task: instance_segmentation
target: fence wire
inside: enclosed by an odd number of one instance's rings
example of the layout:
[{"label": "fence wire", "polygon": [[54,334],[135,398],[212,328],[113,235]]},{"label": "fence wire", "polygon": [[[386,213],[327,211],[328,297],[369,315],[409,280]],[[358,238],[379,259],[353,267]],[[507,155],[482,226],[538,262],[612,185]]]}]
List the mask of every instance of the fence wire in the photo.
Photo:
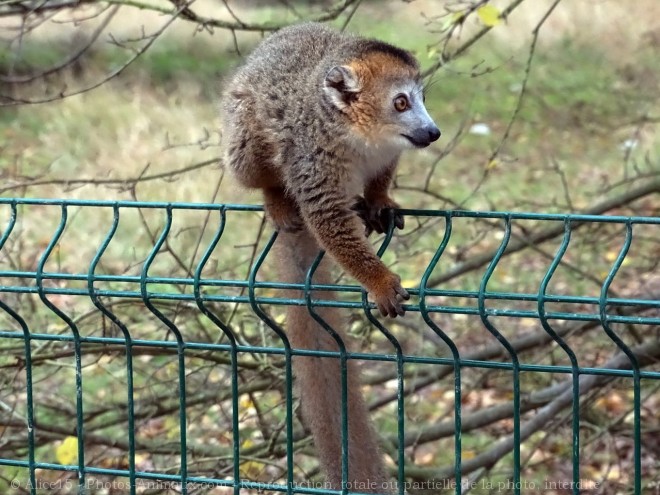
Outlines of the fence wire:
[{"label": "fence wire", "polygon": [[[493,455],[510,469],[506,491],[525,493],[523,445],[539,427],[524,414],[535,408],[521,385],[521,375],[559,374],[571,380],[535,417],[569,408],[570,493],[581,493],[584,463],[582,401],[599,377],[622,380],[631,394],[629,425],[633,448],[630,492],[647,494],[657,481],[643,465],[643,382],[657,395],[660,371],[656,371],[660,306],[659,293],[612,290],[637,243],[660,239],[660,218],[496,212],[402,210],[409,224],[416,219],[419,231],[432,230],[436,240],[417,277],[405,283],[412,297],[405,310],[446,347],[437,352],[409,353],[401,335],[411,329],[393,329],[397,323],[377,318],[362,288],[350,284],[316,285],[311,270],[304,284],[285,284],[262,275],[278,233],[248,248],[254,255],[220,266],[239,243],[237,233],[257,232],[250,223],[227,226],[228,218],[239,215],[261,220],[261,207],[245,205],[66,200],[0,199],[3,212],[0,240],[0,328],[1,366],[21,390],[4,393],[0,440],[0,466],[24,471],[26,492],[36,494],[49,473],[71,472],[75,477],[73,492],[96,493],[89,476],[126,480],[126,493],[135,494],[144,481],[169,483],[182,493],[200,493],[198,486],[234,491],[262,490],[286,493],[338,493],[296,483],[294,458],[302,436],[296,428],[291,360],[299,355],[392,364],[395,437],[391,442],[399,494],[412,479],[422,476],[407,459],[406,449],[419,439],[411,438],[406,399],[429,384],[442,383],[452,391],[450,428],[453,441],[453,463],[437,469],[437,479],[454,480],[449,490],[459,494],[476,464],[490,465],[480,456]],[[255,448],[242,437],[240,399],[251,384],[241,380],[243,365],[249,361],[256,370],[263,365],[260,355],[282,358],[277,372],[283,381],[283,402],[275,405],[281,415],[283,440],[269,447],[284,459],[278,480],[266,482],[248,477]],[[334,307],[357,314],[390,344],[390,352],[322,351],[291,348],[278,310],[289,305],[306,306],[313,316],[317,307]],[[464,458],[464,374],[471,369],[505,373],[510,382],[511,435]],[[210,392],[229,400],[227,448],[213,451],[223,454],[225,470],[198,469],[199,443],[187,435],[201,416],[190,408],[201,394]],[[178,435],[144,442],[140,429],[155,411],[143,411],[139,404],[147,386],[160,376],[145,376],[142,364],[136,373],[136,361],[164,353],[176,357],[165,366],[175,387],[166,405],[179,423],[168,427]],[[104,441],[96,410],[101,397],[89,395],[104,382],[88,377],[86,358],[121,349],[124,354],[124,396],[107,398],[121,414],[110,425],[120,430],[119,440]],[[590,295],[575,293],[581,287],[554,283],[564,263],[577,273],[590,252],[567,261],[576,233],[606,227],[606,244],[619,247],[606,253],[607,268],[597,273],[581,273],[583,278],[598,278],[598,291]],[[523,338],[504,329],[501,321],[536,321],[547,337],[548,355],[553,342],[563,353],[560,364],[522,361]],[[489,357],[472,354],[445,325],[446,316],[469,318],[478,332],[491,334],[502,351]],[[607,341],[619,351],[609,360],[588,359],[589,365],[581,364],[593,349],[569,345],[567,324],[572,322],[600,330],[591,337]],[[451,243],[466,221],[486,221],[488,236],[499,241],[492,249],[480,249],[463,259]],[[73,385],[61,388],[34,370],[49,363],[41,357],[44,347],[57,343],[64,358],[72,357]],[[505,258],[530,250],[540,254],[541,265],[508,268],[508,280],[540,279],[535,290],[509,290],[495,275]],[[192,367],[199,366],[201,355],[213,357],[224,372],[211,389],[195,386],[194,396],[187,392]],[[53,411],[38,415],[43,389],[36,393],[37,383],[46,383],[48,391],[58,395],[62,416],[75,418],[74,424],[59,424]],[[176,467],[150,466],[142,461],[150,446],[165,444],[178,456]],[[72,463],[55,462],[43,447],[70,437],[76,438]],[[185,270],[163,274],[165,255],[176,258],[175,242],[195,245],[189,259],[175,259]],[[205,214],[204,235],[197,233],[197,243],[186,241],[185,219],[187,214]],[[107,448],[121,446],[121,460],[110,466],[91,453],[90,445],[106,443]],[[247,339],[240,329],[238,312],[262,332],[273,330],[269,338]],[[187,322],[203,316],[207,340],[189,335]],[[166,332],[157,335],[143,330],[147,318],[159,322]],[[159,228],[137,233],[137,217],[145,225],[152,214]],[[393,229],[380,242],[379,255],[388,256]],[[415,365],[431,366],[435,371],[420,375],[408,372]],[[238,273],[237,266],[247,266],[244,277],[219,277],[217,273]],[[449,283],[464,275],[472,278],[474,287]],[[647,255],[649,266],[657,268],[658,246]],[[302,290],[302,298],[281,297],[284,289]],[[112,264],[123,257],[132,261],[116,271]],[[139,306],[138,313],[122,313],[121,305]],[[82,299],[92,306],[87,312],[75,306]],[[326,290],[338,294],[336,300],[321,297]],[[554,250],[538,248],[555,239]],[[24,253],[38,252],[31,260],[21,260]],[[211,425],[205,425],[204,435],[214,435]],[[179,216],[184,227],[172,230]],[[94,331],[83,328],[93,318]]]}]

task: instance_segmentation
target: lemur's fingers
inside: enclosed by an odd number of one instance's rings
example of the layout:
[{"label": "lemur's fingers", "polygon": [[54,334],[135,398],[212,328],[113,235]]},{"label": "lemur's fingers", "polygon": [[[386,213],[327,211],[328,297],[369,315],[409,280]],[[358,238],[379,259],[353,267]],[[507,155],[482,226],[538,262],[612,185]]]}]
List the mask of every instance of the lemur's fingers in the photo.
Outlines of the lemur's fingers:
[{"label": "lemur's fingers", "polygon": [[388,230],[391,221],[393,223],[395,228],[402,229],[404,228],[405,223],[403,215],[395,212],[393,208],[397,206],[388,206],[378,211],[379,223],[383,233]]},{"label": "lemur's fingers", "polygon": [[362,196],[357,196],[356,201],[352,207],[352,210],[356,212],[359,217],[365,225],[365,236],[369,236],[374,231],[380,234],[384,233],[386,229],[387,223],[384,224],[380,218],[381,210],[367,203],[367,201]]},{"label": "lemur's fingers", "polygon": [[356,212],[365,225],[365,229],[367,237],[373,230],[380,235],[388,231],[391,221],[396,229],[404,229],[405,223],[403,215],[394,212],[394,209],[399,207],[396,203],[392,202],[384,205],[380,204],[370,204],[362,196],[357,196],[356,201],[351,209]]},{"label": "lemur's fingers", "polygon": [[384,303],[377,304],[379,310],[382,316],[396,318],[396,316],[405,316],[405,311],[400,302],[395,299],[388,301]]},{"label": "lemur's fingers", "polygon": [[405,220],[403,215],[399,213],[395,213],[394,216],[394,221],[395,227],[401,230],[404,229],[405,224]]},{"label": "lemur's fingers", "polygon": [[388,216],[386,210],[382,210],[373,208],[370,212],[371,221],[374,227],[374,230],[379,234],[386,232],[389,224]]},{"label": "lemur's fingers", "polygon": [[395,315],[391,315],[392,317],[400,316],[405,316],[405,310],[402,305],[398,300],[397,303],[395,307],[396,315]]},{"label": "lemur's fingers", "polygon": [[406,289],[402,287],[398,287],[396,290],[397,294],[404,300],[408,300],[410,299],[410,295]]},{"label": "lemur's fingers", "polygon": [[377,306],[382,317],[383,316],[384,317],[389,315],[389,311],[387,305],[381,303],[377,303]]}]

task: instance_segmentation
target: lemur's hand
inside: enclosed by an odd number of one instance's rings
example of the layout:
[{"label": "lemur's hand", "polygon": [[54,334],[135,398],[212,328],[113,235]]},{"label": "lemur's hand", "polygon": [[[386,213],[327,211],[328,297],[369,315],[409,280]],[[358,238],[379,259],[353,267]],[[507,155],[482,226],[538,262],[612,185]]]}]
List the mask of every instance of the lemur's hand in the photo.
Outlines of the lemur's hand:
[{"label": "lemur's hand", "polygon": [[409,293],[402,287],[400,277],[393,273],[389,272],[383,280],[370,290],[370,292],[382,316],[388,316],[393,317],[405,315],[405,311],[402,305],[402,301],[410,298]]},{"label": "lemur's hand", "polygon": [[392,220],[396,228],[400,229],[404,229],[404,217],[400,214],[392,211],[399,208],[398,203],[388,197],[369,201],[358,195],[356,202],[352,208],[364,222],[367,237],[374,231],[381,234],[387,231]]}]

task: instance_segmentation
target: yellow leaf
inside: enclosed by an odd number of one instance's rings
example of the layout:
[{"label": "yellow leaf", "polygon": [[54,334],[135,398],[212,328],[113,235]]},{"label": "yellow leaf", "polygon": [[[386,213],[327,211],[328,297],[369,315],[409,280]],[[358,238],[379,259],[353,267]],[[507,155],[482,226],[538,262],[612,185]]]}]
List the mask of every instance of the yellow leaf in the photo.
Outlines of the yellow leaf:
[{"label": "yellow leaf", "polygon": [[498,163],[497,159],[494,159],[490,160],[485,169],[489,171],[494,169],[497,168],[498,164]]},{"label": "yellow leaf", "polygon": [[[254,404],[251,399],[249,395],[244,395],[246,396],[242,396],[239,402],[239,404],[242,409],[246,409],[253,408]],[[251,440],[246,440],[246,443],[250,441]]]},{"label": "yellow leaf", "polygon": [[179,434],[179,430],[180,424],[178,418],[169,416],[165,418],[163,425],[166,435],[168,439],[178,438]]},{"label": "yellow leaf", "polygon": [[265,467],[265,464],[257,461],[245,461],[240,464],[240,472],[242,476],[249,479],[253,479],[258,477],[263,471]]},{"label": "yellow leaf", "polygon": [[464,460],[468,460],[472,459],[476,457],[476,452],[473,450],[468,450],[470,449],[466,450],[463,450],[462,453],[462,457]]},{"label": "yellow leaf", "polygon": [[622,479],[623,475],[620,468],[617,466],[609,466],[607,471],[606,478],[608,480],[614,481],[618,481]]},{"label": "yellow leaf", "polygon": [[78,438],[71,436],[64,438],[61,444],[57,447],[56,452],[56,458],[59,463],[65,465],[69,465],[77,462],[78,456],[77,450],[78,446]]},{"label": "yellow leaf", "polygon": [[501,13],[499,9],[491,5],[486,5],[481,6],[477,10],[477,14],[483,24],[488,27],[493,27],[501,23],[501,19],[500,17]]},{"label": "yellow leaf", "polygon": [[605,259],[610,262],[612,262],[616,260],[618,256],[619,253],[615,251],[608,251],[605,256]]},{"label": "yellow leaf", "polygon": [[[248,460],[240,463],[240,470],[242,475],[248,478],[254,478],[258,477],[260,473],[265,469],[265,464],[260,462],[256,460]],[[250,439],[246,439],[242,444],[242,448],[248,448],[253,446],[254,442]]]}]

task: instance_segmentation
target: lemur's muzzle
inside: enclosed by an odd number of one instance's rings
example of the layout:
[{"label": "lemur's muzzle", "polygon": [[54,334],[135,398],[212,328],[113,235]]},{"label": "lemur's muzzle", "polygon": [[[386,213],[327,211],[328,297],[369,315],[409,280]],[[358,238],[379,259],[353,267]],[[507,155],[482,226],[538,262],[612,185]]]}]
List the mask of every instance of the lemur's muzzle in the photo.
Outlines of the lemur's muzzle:
[{"label": "lemur's muzzle", "polygon": [[436,141],[440,137],[441,133],[439,129],[434,125],[430,125],[416,129],[410,134],[404,135],[413,145],[420,148],[429,146],[432,142]]}]

